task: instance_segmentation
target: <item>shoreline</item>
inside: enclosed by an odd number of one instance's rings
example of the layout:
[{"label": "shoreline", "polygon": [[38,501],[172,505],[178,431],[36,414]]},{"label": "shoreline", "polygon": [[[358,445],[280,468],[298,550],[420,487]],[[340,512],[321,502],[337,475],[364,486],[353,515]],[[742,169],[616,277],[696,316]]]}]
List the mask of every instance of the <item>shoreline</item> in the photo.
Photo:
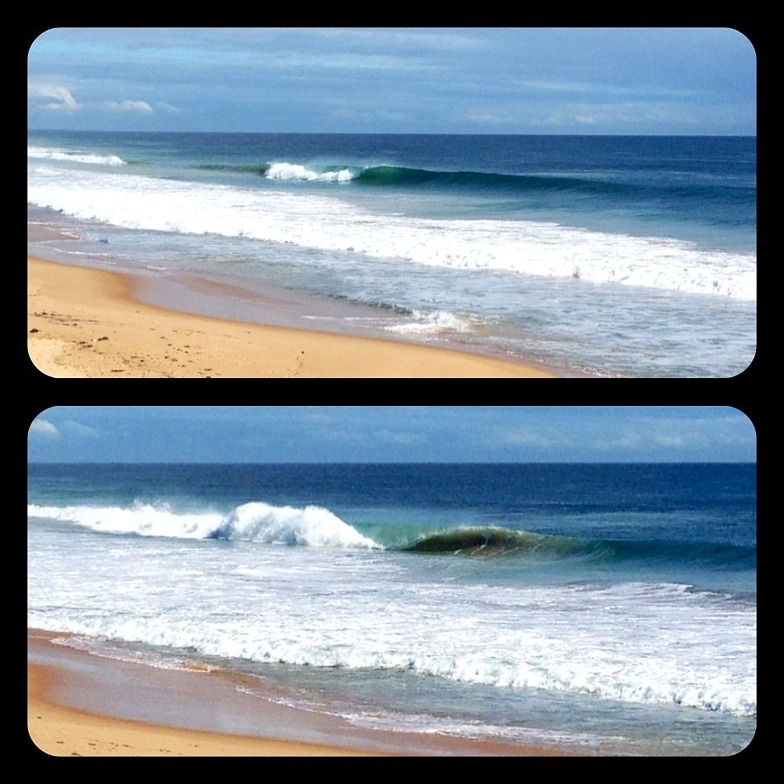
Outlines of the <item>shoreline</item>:
[{"label": "shoreline", "polygon": [[[240,676],[202,669],[173,670],[98,656],[52,642],[70,636],[28,628],[28,734],[38,752],[53,756],[179,756],[260,757],[327,756],[570,756],[555,750],[434,735],[360,729],[344,720],[276,703],[272,686],[266,687],[268,694],[261,697],[242,692]],[[255,693],[261,682],[254,682]]]},{"label": "shoreline", "polygon": [[57,378],[498,378],[559,378],[554,371],[485,355],[414,343],[245,322],[173,310],[144,302],[139,295],[143,281],[130,273],[89,268],[48,260],[28,253],[28,354],[33,365],[43,374]]}]

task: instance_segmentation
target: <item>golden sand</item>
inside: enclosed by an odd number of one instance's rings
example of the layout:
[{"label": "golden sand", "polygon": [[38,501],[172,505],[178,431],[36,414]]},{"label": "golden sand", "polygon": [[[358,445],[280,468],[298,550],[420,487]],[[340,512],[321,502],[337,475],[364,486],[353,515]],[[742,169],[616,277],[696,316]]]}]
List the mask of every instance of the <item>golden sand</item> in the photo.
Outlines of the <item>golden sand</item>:
[{"label": "golden sand", "polygon": [[555,376],[531,365],[518,364],[482,355],[406,343],[239,322],[178,312],[142,303],[135,296],[134,279],[121,273],[78,267],[28,257],[28,351],[35,368],[55,378],[539,378]]}]

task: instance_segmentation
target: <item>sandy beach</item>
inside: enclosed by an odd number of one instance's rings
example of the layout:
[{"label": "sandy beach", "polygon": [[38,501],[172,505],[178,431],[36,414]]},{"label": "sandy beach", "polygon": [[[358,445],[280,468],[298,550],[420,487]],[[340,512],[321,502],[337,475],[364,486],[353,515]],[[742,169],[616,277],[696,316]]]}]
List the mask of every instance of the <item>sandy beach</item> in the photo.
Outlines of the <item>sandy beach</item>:
[{"label": "sandy beach", "polygon": [[67,666],[29,664],[28,669],[28,729],[32,742],[38,750],[52,756],[286,756],[337,756],[372,755],[372,753],[322,745],[164,726],[150,722],[135,721],[92,713],[64,703],[62,695],[70,688],[80,689],[83,681]]},{"label": "sandy beach", "polygon": [[169,728],[144,722],[136,722],[95,715],[56,703],[48,696],[53,686],[62,676],[57,669],[32,665],[28,670],[28,727],[31,739],[38,750],[52,756],[186,756],[190,757],[201,756],[351,756],[365,753],[310,744],[297,743]]},{"label": "sandy beach", "polygon": [[519,378],[554,377],[552,373],[533,366],[508,362],[487,356],[399,342],[239,322],[173,311],[140,302],[134,277],[122,273],[71,266],[28,256],[28,351],[35,368],[54,378],[385,378]]},{"label": "sandy beach", "polygon": [[35,750],[54,756],[211,756],[215,757],[388,756],[564,756],[548,749],[466,741],[448,737],[362,730],[338,719],[291,708],[273,701],[250,696],[237,688],[242,684],[237,676],[202,670],[167,670],[92,655],[51,641],[64,636],[28,629],[28,731]]}]

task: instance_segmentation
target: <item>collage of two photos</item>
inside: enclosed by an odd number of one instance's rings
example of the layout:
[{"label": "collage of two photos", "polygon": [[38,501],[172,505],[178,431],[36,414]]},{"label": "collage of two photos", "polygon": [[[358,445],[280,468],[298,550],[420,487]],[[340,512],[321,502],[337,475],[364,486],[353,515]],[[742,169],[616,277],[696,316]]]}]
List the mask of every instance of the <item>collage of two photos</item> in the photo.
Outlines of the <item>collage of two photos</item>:
[{"label": "collage of two photos", "polygon": [[[757,730],[757,380],[757,54],[749,36],[725,27],[209,28],[61,28],[45,29],[30,42],[27,60],[27,360],[33,412],[27,426],[27,742],[33,759],[69,756],[743,758],[753,752]],[[319,379],[388,379],[412,393],[405,405],[236,405],[282,398],[264,379],[301,379],[308,399],[323,400]],[[443,379],[469,381],[479,405],[425,405]]]}]

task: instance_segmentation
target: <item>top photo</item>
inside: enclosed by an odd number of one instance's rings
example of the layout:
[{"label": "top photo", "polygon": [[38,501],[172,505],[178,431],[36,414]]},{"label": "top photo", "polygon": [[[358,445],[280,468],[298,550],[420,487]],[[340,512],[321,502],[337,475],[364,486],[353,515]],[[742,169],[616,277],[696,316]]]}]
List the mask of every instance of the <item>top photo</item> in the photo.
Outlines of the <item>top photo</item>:
[{"label": "top photo", "polygon": [[45,30],[30,44],[27,69],[28,352],[31,365],[45,377],[78,378],[733,378],[753,364],[757,346],[757,58],[752,40],[732,28],[61,28]]}]

